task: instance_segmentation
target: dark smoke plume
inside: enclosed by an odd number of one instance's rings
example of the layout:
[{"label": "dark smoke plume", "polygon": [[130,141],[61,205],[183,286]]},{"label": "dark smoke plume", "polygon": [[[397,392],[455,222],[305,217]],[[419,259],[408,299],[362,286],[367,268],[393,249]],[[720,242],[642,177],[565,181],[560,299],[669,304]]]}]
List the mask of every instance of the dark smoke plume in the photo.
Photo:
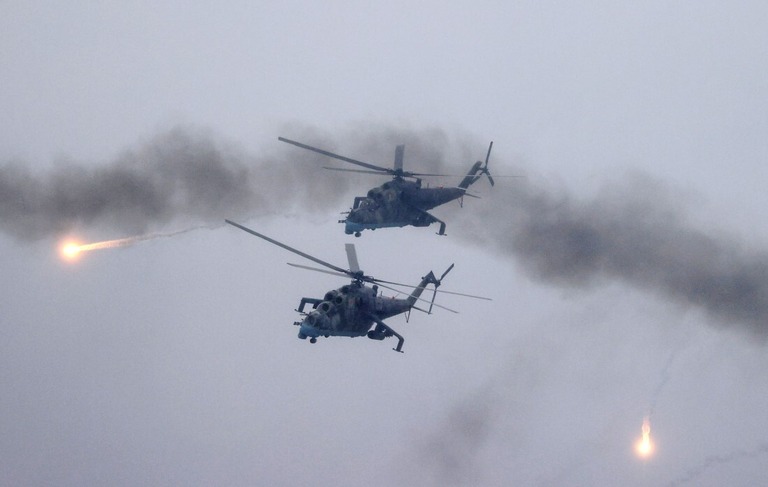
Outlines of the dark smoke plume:
[{"label": "dark smoke plume", "polygon": [[500,188],[498,184],[480,204],[482,209],[470,208],[461,215],[464,229],[462,233],[482,242],[515,259],[526,273],[537,280],[561,286],[583,288],[604,280],[617,280],[649,291],[676,302],[698,307],[723,326],[740,325],[762,339],[768,338],[768,253],[747,250],[737,240],[706,233],[690,224],[674,199],[661,184],[644,175],[633,175],[628,183],[614,185],[590,201],[577,201],[565,192],[538,187],[523,179]]},{"label": "dark smoke plume", "polygon": [[[490,192],[477,183],[485,198],[468,200],[465,209],[441,208],[435,211],[448,222],[450,236],[487,246],[515,259],[529,276],[551,284],[582,288],[604,280],[618,280],[686,305],[694,305],[725,326],[741,325],[763,339],[768,336],[768,253],[745,250],[736,240],[708,234],[690,224],[673,197],[649,177],[635,175],[628,184],[615,185],[590,201],[577,201],[565,191],[535,185],[530,179],[500,180]],[[251,155],[203,130],[178,127],[100,166],[61,162],[46,174],[35,173],[21,163],[0,165],[0,231],[17,238],[31,240],[54,236],[76,229],[102,225],[128,236],[161,229],[173,222],[194,225],[218,223],[224,218],[255,217],[259,215],[314,212],[335,225],[337,213],[350,207],[352,194],[361,194],[387,179],[373,175],[364,180],[358,175],[320,170],[321,165],[346,166],[342,163],[276,142],[267,153]],[[473,161],[483,157],[486,142],[440,130],[418,130],[363,124],[332,137],[306,126],[288,127],[279,134],[380,165],[391,165],[395,145],[406,143],[405,168],[426,172],[465,172]],[[491,156],[491,172],[505,172],[500,161]]]},{"label": "dark smoke plume", "polygon": [[[364,194],[369,188],[385,182],[388,177],[366,176],[321,170],[322,166],[352,167],[323,156],[276,141],[281,135],[390,168],[393,162],[395,145],[407,144],[406,165],[418,162],[418,170],[434,172],[440,168],[448,151],[462,151],[440,130],[409,131],[377,126],[361,125],[347,133],[330,137],[313,128],[294,126],[286,128],[268,149],[258,155],[248,154],[236,145],[200,128],[179,127],[163,133],[103,164],[88,164],[57,160],[48,172],[35,172],[26,164],[19,162],[0,163],[0,231],[17,239],[34,240],[60,235],[77,229],[102,227],[122,235],[134,235],[161,229],[171,224],[208,225],[221,223],[224,218],[253,217],[263,215],[313,212],[335,225],[339,212],[349,209],[353,194]],[[334,139],[344,144],[338,147]]]},{"label": "dark smoke plume", "polygon": [[471,396],[454,405],[447,416],[439,422],[439,428],[419,441],[418,450],[414,453],[418,458],[419,472],[406,472],[399,483],[413,483],[421,485],[473,485],[482,484],[484,474],[478,462],[490,437],[493,433],[493,426],[501,413],[499,400],[491,386],[497,384],[488,384],[478,390]]},{"label": "dark smoke plume", "polygon": [[58,235],[82,228],[104,227],[120,235],[134,235],[161,228],[172,223],[192,225],[221,223],[225,217],[241,217],[293,211],[295,205],[316,210],[343,208],[342,197],[349,191],[345,178],[332,178],[319,169],[278,159],[273,155],[254,156],[204,130],[189,128],[176,128],[155,137],[138,148],[127,151],[106,164],[98,165],[59,161],[46,173],[33,172],[27,165],[17,162],[0,165],[0,231],[18,239],[35,240]]}]

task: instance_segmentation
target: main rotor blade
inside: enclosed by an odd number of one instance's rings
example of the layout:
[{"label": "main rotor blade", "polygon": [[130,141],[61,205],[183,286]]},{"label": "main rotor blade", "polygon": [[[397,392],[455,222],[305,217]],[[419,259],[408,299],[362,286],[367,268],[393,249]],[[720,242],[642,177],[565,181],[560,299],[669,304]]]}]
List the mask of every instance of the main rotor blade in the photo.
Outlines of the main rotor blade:
[{"label": "main rotor blade", "polygon": [[528,176],[520,175],[495,175],[492,177],[497,178],[525,178]]},{"label": "main rotor blade", "polygon": [[[398,293],[403,293],[403,291],[379,283],[379,287],[381,287],[394,291]],[[451,312],[457,314],[459,314],[459,312],[454,310],[438,304],[434,304],[434,306]],[[419,298],[416,299],[423,302],[430,303],[430,301],[419,297]],[[407,286],[412,287],[415,288],[419,286]]]},{"label": "main rotor blade", "polygon": [[[420,173],[406,172],[404,173],[413,176],[436,177],[465,177],[467,174],[444,174],[424,173]],[[510,178],[523,178],[526,176],[512,175],[504,175],[502,176],[495,176],[493,177]]]},{"label": "main rotor blade", "polygon": [[395,150],[394,171],[402,171],[403,166],[404,150],[405,145],[398,145]]},{"label": "main rotor blade", "polygon": [[415,286],[391,281],[382,280],[380,279],[370,278],[370,281],[376,283],[383,283],[393,285],[401,286],[415,289],[419,286]]},{"label": "main rotor blade", "polygon": [[225,220],[225,222],[240,229],[265,240],[287,250],[319,264],[346,275],[350,275],[350,272],[342,268],[338,267],[305,253],[291,247],[239,224],[229,220]]},{"label": "main rotor blade", "polygon": [[[492,298],[456,292],[441,290],[443,289],[437,289],[436,292],[441,293],[454,295],[472,298],[490,301],[492,301]],[[389,281],[381,280],[373,278],[370,278],[369,281],[379,284],[383,283],[405,287],[415,289],[420,286],[417,286]],[[437,306],[437,304],[434,305]]]},{"label": "main rotor blade", "polygon": [[425,310],[414,305],[412,308],[413,309],[423,312],[426,314],[432,314],[429,311]]},{"label": "main rotor blade", "polygon": [[326,156],[371,169],[388,173],[392,173],[392,169],[385,168],[361,161],[356,160],[305,144],[278,136],[278,140],[294,145],[301,148],[319,153]]},{"label": "main rotor blade", "polygon": [[[426,173],[419,173],[404,171],[402,176],[406,177],[463,177],[467,174],[448,174]],[[385,173],[381,171],[365,170],[348,169],[344,168],[339,168],[327,166],[323,166],[323,169],[337,171],[350,172],[370,174],[380,174],[378,175],[391,174],[391,170]],[[511,176],[514,177],[519,177],[517,176]]]},{"label": "main rotor blade", "polygon": [[419,301],[428,302],[430,303],[430,307],[437,307],[453,313],[455,314],[459,314],[459,312],[455,310],[446,307],[442,305],[419,298]]},{"label": "main rotor blade", "polygon": [[465,174],[453,174],[431,173],[425,173],[407,172],[407,171],[403,173],[406,174],[410,176],[431,177],[463,177],[467,175]]},{"label": "main rotor blade", "polygon": [[345,243],[345,248],[349,265],[349,269],[352,273],[356,273],[360,272],[360,269],[358,261],[354,244]]},{"label": "main rotor blade", "polygon": [[340,277],[348,277],[348,274],[345,274],[337,272],[316,268],[299,264],[291,263],[289,261],[288,265],[294,267],[313,271],[332,275]]},{"label": "main rotor blade", "polygon": [[[419,298],[419,301],[424,301],[425,303],[429,303],[430,306],[435,306],[433,307],[443,309],[445,310],[455,314],[459,314],[459,312],[454,309],[448,308],[447,308],[441,304],[434,303],[430,302],[425,299],[423,299]],[[428,312],[427,312],[429,314],[433,314]]]},{"label": "main rotor blade", "polygon": [[442,290],[437,288],[436,292],[439,293],[455,295],[465,297],[479,299],[483,300],[492,301],[492,298],[485,297],[481,296],[473,295],[462,293],[455,292]]},{"label": "main rotor blade", "polygon": [[326,166],[323,166],[323,169],[331,170],[336,171],[351,172],[369,174],[384,175],[388,175],[390,174],[379,171],[369,170],[360,170],[352,169],[338,168]]}]

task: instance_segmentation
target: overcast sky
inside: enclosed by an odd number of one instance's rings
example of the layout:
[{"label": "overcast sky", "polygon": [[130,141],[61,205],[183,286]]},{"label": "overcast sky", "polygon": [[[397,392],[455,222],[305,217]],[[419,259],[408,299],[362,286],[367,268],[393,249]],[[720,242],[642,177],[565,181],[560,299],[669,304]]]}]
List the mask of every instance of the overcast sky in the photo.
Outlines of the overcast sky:
[{"label": "overcast sky", "polygon": [[[540,2],[282,2],[134,2],[116,7],[100,2],[3,2],[0,6],[0,283],[0,485],[313,485],[752,486],[764,482],[768,459],[768,227],[764,223],[768,152],[768,10],[765,2]],[[492,303],[442,295],[437,302],[461,312],[391,318],[388,323],[406,338],[404,355],[392,352],[393,342],[329,337],[312,344],[296,339],[295,310],[301,297],[319,297],[345,280],[285,266],[301,259],[221,222],[228,217],[337,265],[346,266],[343,243],[354,242],[364,272],[384,279],[416,283],[426,272],[457,264],[442,287],[493,298]],[[491,173],[524,176],[472,186],[479,198],[435,210],[448,225],[446,238],[435,235],[437,227],[366,232],[360,240],[344,235],[338,216],[358,196],[387,179],[322,171],[329,161],[277,141],[278,135],[304,141],[380,165],[391,165],[395,145],[405,143],[405,169],[466,171],[494,140]],[[77,262],[63,262],[57,248],[66,236],[87,242],[191,230],[180,234],[83,254]],[[649,416],[655,455],[640,460],[633,449]]]}]

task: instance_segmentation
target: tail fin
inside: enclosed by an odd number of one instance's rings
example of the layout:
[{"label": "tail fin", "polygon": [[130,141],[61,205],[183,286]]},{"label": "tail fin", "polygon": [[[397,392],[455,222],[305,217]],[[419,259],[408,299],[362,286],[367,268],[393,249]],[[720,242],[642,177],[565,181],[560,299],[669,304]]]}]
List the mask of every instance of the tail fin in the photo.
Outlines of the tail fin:
[{"label": "tail fin", "polygon": [[467,174],[463,180],[459,183],[458,187],[465,190],[477,180],[480,176],[477,174],[482,164],[482,161],[477,161],[472,167]]},{"label": "tail fin", "polygon": [[435,298],[437,289],[440,285],[442,280],[453,268],[455,264],[451,264],[445,272],[441,276],[438,280],[431,270],[425,277],[423,277],[419,285],[414,290],[407,300],[410,306],[414,306],[416,302],[420,297],[427,285],[432,284],[435,286],[435,291],[433,294],[428,313],[431,313]]},{"label": "tail fin", "polygon": [[428,284],[434,284],[439,282],[431,270],[421,281],[417,287],[413,291],[407,299],[407,301],[410,306],[414,306],[416,302],[420,297]]}]

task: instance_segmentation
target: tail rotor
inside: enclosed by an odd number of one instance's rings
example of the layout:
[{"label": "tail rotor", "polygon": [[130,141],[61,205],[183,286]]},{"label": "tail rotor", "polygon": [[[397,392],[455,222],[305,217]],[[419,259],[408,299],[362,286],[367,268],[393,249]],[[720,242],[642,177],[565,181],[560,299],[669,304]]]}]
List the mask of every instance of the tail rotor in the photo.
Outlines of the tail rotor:
[{"label": "tail rotor", "polygon": [[458,186],[460,188],[466,190],[474,183],[481,178],[482,174],[486,174],[492,187],[496,184],[490,173],[488,168],[488,164],[493,144],[491,140],[484,162],[480,160],[476,161],[470,169],[468,173]]},{"label": "tail rotor", "polygon": [[446,275],[452,270],[455,264],[452,263],[440,277],[439,279],[435,279],[432,283],[433,283],[435,287],[433,293],[433,295],[428,312],[431,313],[433,307],[437,292],[437,288],[441,285],[441,282]]},{"label": "tail rotor", "polygon": [[489,146],[484,165],[479,169],[479,172],[487,176],[491,185],[494,186],[495,184],[494,180],[490,173],[488,169],[488,165],[489,159],[493,144],[493,141],[491,141]]}]

